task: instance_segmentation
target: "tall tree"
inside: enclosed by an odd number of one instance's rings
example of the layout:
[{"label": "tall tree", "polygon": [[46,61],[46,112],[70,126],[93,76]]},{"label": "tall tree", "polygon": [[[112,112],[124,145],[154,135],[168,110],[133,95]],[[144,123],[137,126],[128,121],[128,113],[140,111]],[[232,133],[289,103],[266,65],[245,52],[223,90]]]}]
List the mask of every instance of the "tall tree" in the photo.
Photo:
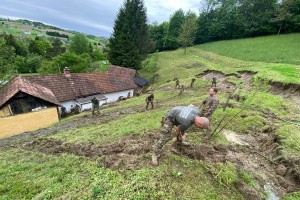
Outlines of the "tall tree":
[{"label": "tall tree", "polygon": [[257,36],[271,34],[275,33],[276,31],[275,27],[272,24],[272,19],[274,15],[277,0],[263,0],[265,1],[257,0],[239,0],[239,5],[240,15],[242,22],[244,25],[245,36]]},{"label": "tall tree", "polygon": [[178,40],[184,49],[184,53],[186,53],[186,47],[193,45],[194,43],[196,31],[196,25],[197,15],[194,13],[189,11],[186,15],[185,20],[181,26],[181,31]]},{"label": "tall tree", "polygon": [[22,43],[16,40],[16,38],[11,34],[9,35],[4,36],[4,37],[6,40],[7,45],[9,45],[15,48],[15,51],[16,55],[25,56],[27,55],[27,49],[24,44],[25,43]]},{"label": "tall tree", "polygon": [[164,22],[158,25],[157,22],[155,22],[150,25],[149,24],[150,37],[155,43],[155,49],[153,50],[160,50],[158,51],[165,50],[165,41],[168,31],[169,27],[169,23],[168,22]]},{"label": "tall tree", "polygon": [[89,53],[90,51],[88,39],[82,34],[76,34],[71,38],[70,49],[68,49],[72,52],[77,53],[75,54],[79,55],[83,53]]},{"label": "tall tree", "polygon": [[47,52],[48,49],[51,48],[51,44],[48,40],[36,38],[35,40],[31,40],[29,44],[29,47],[28,48],[30,53],[37,54],[37,55],[46,56]]},{"label": "tall tree", "polygon": [[57,38],[56,38],[54,39],[53,39],[51,43],[52,45],[49,49],[48,47],[46,58],[50,59],[65,52],[66,50],[66,48],[61,45],[63,44],[61,40]]},{"label": "tall tree", "polygon": [[15,65],[14,67],[15,50],[12,46],[6,45],[6,41],[2,38],[0,36],[0,80],[4,80],[10,76],[14,71]]},{"label": "tall tree", "polygon": [[165,42],[165,48],[168,49],[175,49],[179,47],[178,40],[178,39],[180,32],[181,26],[185,19],[184,13],[182,9],[178,9],[180,10],[175,11],[175,13],[170,17],[168,34],[167,35]]},{"label": "tall tree", "polygon": [[143,0],[125,0],[123,5],[120,9],[114,24],[113,33],[109,40],[109,46],[110,50],[108,54],[109,61],[113,64],[136,69],[141,69],[141,61],[145,59],[146,55],[150,52],[151,48],[153,48],[153,43],[150,38],[149,33],[148,27],[146,23],[147,22],[146,9]]}]

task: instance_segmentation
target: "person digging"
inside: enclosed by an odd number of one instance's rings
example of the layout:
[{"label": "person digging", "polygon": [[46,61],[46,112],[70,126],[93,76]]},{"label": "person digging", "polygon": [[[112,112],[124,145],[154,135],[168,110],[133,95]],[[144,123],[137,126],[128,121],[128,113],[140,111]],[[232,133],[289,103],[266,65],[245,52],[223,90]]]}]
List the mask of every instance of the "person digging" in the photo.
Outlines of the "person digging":
[{"label": "person digging", "polygon": [[99,115],[99,100],[95,97],[93,97],[92,101],[91,99],[92,105],[92,115],[94,116],[96,110]]},{"label": "person digging", "polygon": [[145,110],[149,110],[148,109],[149,104],[151,104],[151,108],[153,111],[154,103],[153,105],[154,99],[154,95],[152,91],[151,94],[145,99],[146,103],[146,107]]},{"label": "person digging", "polygon": [[[218,91],[217,88],[213,87],[214,88],[210,88],[209,92],[209,96],[204,100],[200,106],[201,110],[201,114],[200,115],[201,117],[205,117],[209,119],[211,122],[211,118],[213,113],[217,108],[219,103],[219,101],[216,95]],[[209,140],[211,136],[210,129],[209,127],[207,130],[206,128],[206,134],[208,138]]]},{"label": "person digging", "polygon": [[200,113],[200,109],[192,105],[190,106],[177,106],[171,109],[167,116],[164,119],[162,123],[161,134],[159,141],[153,146],[152,165],[157,166],[158,164],[158,159],[160,156],[161,151],[163,147],[166,143],[172,139],[172,130],[175,124],[176,130],[177,142],[181,145],[185,146],[189,146],[191,144],[189,143],[184,141],[185,139],[185,132],[193,123],[197,127],[203,129],[207,128],[209,124],[209,120],[205,117],[199,117]]}]

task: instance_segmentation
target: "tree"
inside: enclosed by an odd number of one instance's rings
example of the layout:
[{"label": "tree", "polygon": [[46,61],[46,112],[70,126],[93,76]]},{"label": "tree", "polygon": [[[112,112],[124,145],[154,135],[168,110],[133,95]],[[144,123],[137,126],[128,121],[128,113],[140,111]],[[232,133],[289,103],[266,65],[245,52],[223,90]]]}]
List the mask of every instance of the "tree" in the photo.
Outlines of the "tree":
[{"label": "tree", "polygon": [[165,48],[168,49],[177,49],[179,46],[178,42],[178,38],[180,33],[181,26],[185,19],[183,10],[181,9],[179,9],[170,17],[168,33],[166,38],[165,41]]},{"label": "tree", "polygon": [[106,59],[104,55],[100,49],[96,49],[92,52],[91,56],[93,60],[94,61],[105,60]]},{"label": "tree", "polygon": [[39,55],[44,56],[46,56],[47,52],[47,50],[51,47],[51,43],[48,40],[36,38],[35,40],[31,40],[29,44],[29,47],[28,48],[30,53]]},{"label": "tree", "polygon": [[13,47],[14,47],[16,55],[25,56],[27,55],[27,49],[24,44],[16,40],[16,38],[11,34],[9,35],[4,37],[6,40],[7,45],[9,45]]},{"label": "tree", "polygon": [[71,39],[70,45],[70,49],[68,49],[72,52],[77,53],[75,54],[79,55],[83,53],[89,53],[90,50],[89,45],[88,39],[82,34],[75,34]]},{"label": "tree", "polygon": [[155,46],[156,50],[162,51],[160,50],[165,50],[165,41],[168,31],[169,27],[169,23],[168,22],[164,22],[159,25],[158,26],[157,22],[155,22],[150,25],[149,26],[150,38],[155,42]]},{"label": "tree", "polygon": [[90,67],[90,58],[88,54],[86,53],[79,55],[77,55],[73,52],[67,52],[55,57],[54,57],[52,62],[47,62],[37,71],[40,73],[59,73],[63,72],[64,67],[69,67],[72,73],[73,72],[87,72]]},{"label": "tree", "polygon": [[109,45],[110,50],[108,56],[109,61],[113,64],[136,69],[141,69],[141,61],[145,59],[147,54],[149,53],[151,49],[154,45],[150,38],[149,33],[148,27],[146,23],[147,21],[146,10],[144,6],[143,0],[125,0],[123,5],[120,9],[114,24],[113,33],[109,40]]},{"label": "tree", "polygon": [[59,55],[65,52],[66,50],[66,48],[61,46],[63,45],[61,44],[63,44],[60,39],[56,38],[51,42],[52,47],[48,48],[46,58],[51,59],[51,58]]},{"label": "tree", "polygon": [[276,9],[275,16],[273,20],[278,28],[277,34],[279,35],[282,32],[298,32],[300,29],[300,0],[283,0],[277,4]]},{"label": "tree", "polygon": [[194,13],[189,11],[186,16],[185,19],[185,20],[181,26],[181,31],[178,39],[179,43],[183,46],[185,51],[184,52],[186,55],[186,47],[193,45],[194,43],[196,31],[196,25],[197,15]]},{"label": "tree", "polygon": [[265,1],[257,0],[239,0],[239,5],[240,17],[242,21],[242,24],[244,24],[244,36],[248,37],[251,36],[259,36],[263,35],[272,34],[276,31],[275,27],[273,26],[272,19],[274,15],[277,0],[263,0]]},{"label": "tree", "polygon": [[277,5],[275,14],[275,18],[272,20],[277,23],[279,27],[277,33],[279,35],[283,26],[284,21],[285,21],[292,16],[290,12],[290,8],[292,3],[292,0],[282,0],[281,4]]},{"label": "tree", "polygon": [[41,66],[42,60],[42,56],[41,56],[34,54],[29,54],[27,57],[17,56],[15,60],[15,63],[18,73],[36,73],[38,68]]},{"label": "tree", "polygon": [[2,38],[0,36],[0,80],[4,80],[14,73],[14,67],[15,69],[14,62],[15,54],[15,50],[12,46],[6,45],[6,41]]}]

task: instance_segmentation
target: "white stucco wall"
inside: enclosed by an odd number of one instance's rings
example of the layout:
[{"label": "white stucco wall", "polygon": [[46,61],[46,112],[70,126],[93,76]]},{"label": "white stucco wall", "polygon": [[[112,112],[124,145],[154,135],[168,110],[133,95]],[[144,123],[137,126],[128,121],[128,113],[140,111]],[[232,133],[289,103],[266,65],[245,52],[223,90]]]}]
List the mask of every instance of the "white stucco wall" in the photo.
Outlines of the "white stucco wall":
[{"label": "white stucco wall", "polygon": [[[86,110],[92,109],[92,103],[88,103],[86,104],[82,104],[81,107],[81,111]],[[100,106],[107,102],[106,100],[99,100],[99,106]]]},{"label": "white stucco wall", "polygon": [[[132,94],[129,96],[133,97],[134,89],[130,89],[128,90],[120,91],[111,93],[107,93],[103,94],[107,99],[108,100],[100,100],[99,102],[99,106],[103,105],[104,103],[108,103],[118,101],[119,97],[122,96],[126,99],[129,92]],[[70,109],[76,106],[76,104],[75,100],[71,100],[69,101],[61,102],[61,105],[66,108],[66,112],[68,113],[72,110]],[[81,111],[91,109],[92,107],[92,103],[89,103],[81,105]],[[61,110],[59,108],[59,110],[61,114]]]},{"label": "white stucco wall", "polygon": [[[61,105],[66,108],[66,112],[69,113],[71,110],[71,108],[75,107],[76,103],[75,100],[71,100],[69,101],[61,102]],[[60,111],[61,113],[61,110]]]},{"label": "white stucco wall", "polygon": [[134,89],[128,89],[130,90],[126,90],[112,93],[107,93],[103,94],[107,99],[107,103],[118,101],[119,97],[122,96],[126,98],[127,98],[127,96],[130,91],[131,95],[132,98],[134,90]]}]

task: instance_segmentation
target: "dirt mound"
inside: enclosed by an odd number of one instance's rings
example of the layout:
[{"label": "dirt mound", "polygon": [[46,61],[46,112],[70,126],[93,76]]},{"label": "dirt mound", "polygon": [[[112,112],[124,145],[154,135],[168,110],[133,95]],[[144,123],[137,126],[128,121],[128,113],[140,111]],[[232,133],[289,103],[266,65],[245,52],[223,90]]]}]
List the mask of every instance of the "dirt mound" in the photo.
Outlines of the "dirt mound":
[{"label": "dirt mound", "polygon": [[[279,139],[271,133],[263,133],[247,135],[239,135],[233,132],[225,132],[230,145],[213,144],[208,141],[200,144],[192,144],[189,146],[184,146],[174,143],[171,148],[171,151],[181,156],[185,156],[191,159],[201,160],[212,163],[224,163],[228,161],[234,164],[239,171],[250,171],[258,182],[260,191],[264,191],[265,185],[270,183],[276,195],[280,196],[288,193],[300,190],[300,158],[286,159],[282,156]],[[68,153],[86,157],[98,160],[100,166],[113,169],[121,168],[128,169],[137,169],[149,164],[150,158],[144,155],[151,153],[153,144],[158,140],[159,135],[155,133],[148,133],[144,135],[134,135],[125,137],[112,144],[106,145],[100,145],[92,142],[88,143],[65,143],[60,140],[48,138],[42,138],[27,142],[22,145],[23,149],[50,154],[59,155],[64,153]],[[241,183],[236,186],[247,199],[260,199],[259,194],[255,190],[244,183]]]},{"label": "dirt mound", "polygon": [[224,73],[217,71],[211,70],[207,70],[202,73],[197,75],[199,77],[203,79],[203,80],[212,81],[213,77],[216,77],[217,79],[217,86],[218,88],[222,88],[226,90],[227,91],[232,92],[234,90],[235,86],[233,83],[229,82],[228,81],[228,74],[227,77]]},{"label": "dirt mound", "polygon": [[271,87],[269,91],[275,94],[280,95],[286,98],[290,97],[291,96],[300,96],[300,85],[298,84],[284,84],[280,82],[271,82],[269,83]]},{"label": "dirt mound", "polygon": [[92,143],[94,142],[86,143],[64,143],[60,140],[49,138],[42,138],[36,139],[30,142],[27,142],[22,145],[24,149],[49,154],[58,154],[69,153],[77,155],[82,156],[93,158],[99,158],[99,164],[104,167],[114,169],[122,166],[127,169],[140,168],[150,161],[143,159],[144,155],[152,150],[152,146],[154,142],[157,138],[154,134],[150,133],[142,136],[138,135],[134,135],[127,137],[121,139],[115,143],[105,146]]},{"label": "dirt mound", "polygon": [[[232,132],[225,132],[226,137],[231,144],[230,145],[210,144],[211,143],[203,144],[196,144],[183,148],[179,145],[175,146],[177,152],[174,153],[186,156],[192,159],[197,159],[210,162],[224,162],[229,161],[235,164],[238,170],[246,170],[251,172],[254,174],[255,178],[259,182],[260,190],[264,192],[264,187],[266,183],[270,183],[276,195],[283,195],[290,192],[299,191],[300,187],[300,159],[286,159],[282,156],[279,144],[280,140],[271,133],[262,133],[250,135],[239,135]],[[254,190],[245,186],[239,185],[238,189],[250,199],[251,195],[256,195],[250,191]]]},{"label": "dirt mound", "polygon": [[175,144],[173,146],[178,150],[176,151],[173,150],[174,153],[183,155],[193,159],[208,161],[213,162],[225,162],[225,156],[227,153],[227,148],[225,145],[217,144],[192,144],[188,147],[184,147],[177,143],[173,143]]},{"label": "dirt mound", "polygon": [[[199,77],[203,79],[204,80],[211,81],[214,76],[217,78],[217,87],[225,90],[229,92],[233,91],[236,85],[228,81],[229,77],[233,76],[239,79],[244,89],[248,90],[252,90],[253,88],[253,77],[256,73],[257,72],[247,71],[238,71],[237,74],[225,74],[219,71],[211,70],[207,70],[202,73],[197,75]],[[287,98],[298,99],[297,103],[299,103],[300,105],[299,95],[300,97],[300,84],[284,84],[280,82],[274,82],[270,81],[269,83],[270,87],[269,92],[274,93],[272,94],[283,96],[281,97]]]},{"label": "dirt mound", "polygon": [[300,109],[300,84],[285,84],[278,82],[271,82],[269,83],[270,87],[269,92],[270,92],[274,94],[278,95],[284,98],[288,98],[292,100],[298,109]]}]

